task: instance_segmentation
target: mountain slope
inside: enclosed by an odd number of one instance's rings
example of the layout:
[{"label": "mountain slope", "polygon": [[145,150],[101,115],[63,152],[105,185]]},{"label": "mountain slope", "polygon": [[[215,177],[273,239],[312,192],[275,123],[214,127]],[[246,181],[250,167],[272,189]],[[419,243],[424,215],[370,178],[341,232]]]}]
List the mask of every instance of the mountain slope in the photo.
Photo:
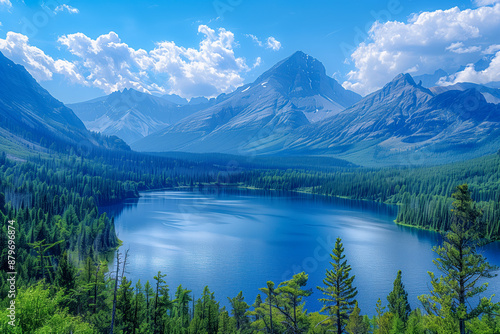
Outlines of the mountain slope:
[{"label": "mountain slope", "polygon": [[282,140],[289,132],[302,126],[319,121],[330,115],[334,115],[359,100],[360,96],[353,92],[346,90],[333,79],[327,76],[324,66],[317,60],[301,52],[297,53],[280,62],[263,74],[253,83],[239,88],[233,93],[218,98],[215,105],[191,115],[174,125],[134,143],[132,148],[143,151],[174,151],[242,153],[257,149],[270,152],[279,147]]},{"label": "mountain slope", "polygon": [[456,83],[458,84],[447,86],[441,86],[431,87],[430,89],[435,95],[440,94],[452,90],[457,90],[462,91],[470,89],[475,89],[481,93],[484,97],[488,103],[492,103],[499,104],[500,102],[500,89],[488,87],[486,86],[473,83]]},{"label": "mountain slope", "polygon": [[13,157],[26,157],[35,152],[47,152],[51,150],[68,153],[72,150],[87,154],[90,149],[106,148],[130,150],[128,146],[116,137],[105,137],[93,134],[88,131],[80,119],[68,108],[64,104],[53,97],[37,83],[35,79],[20,65],[15,64],[0,53],[0,149],[7,152]]},{"label": "mountain slope", "polygon": [[0,130],[2,137],[23,142],[29,142],[48,146],[52,143],[59,145],[66,143],[77,144],[82,141],[93,141],[90,134],[81,121],[73,112],[62,103],[54,98],[36,82],[34,78],[20,65],[15,64],[0,53]]},{"label": "mountain slope", "polygon": [[80,117],[87,127],[90,130],[102,133],[106,135],[115,135],[119,137],[129,144],[174,123],[200,109],[201,106],[186,105],[182,106],[172,102],[164,98],[157,97],[131,89],[126,89],[121,92],[115,92],[107,96],[84,102],[67,105]]},{"label": "mountain slope", "polygon": [[368,96],[342,113],[327,119],[315,125],[301,128],[297,133],[291,134],[283,150],[299,153],[336,155],[356,163],[385,165],[390,164],[411,164],[425,155],[425,163],[437,163],[447,161],[455,161],[494,152],[500,147],[500,106],[488,103],[482,94],[476,88],[463,91],[451,90],[435,96],[431,91],[416,84],[409,74],[401,74],[379,91]]},{"label": "mountain slope", "polygon": [[438,69],[432,74],[425,74],[417,76],[414,77],[414,81],[417,83],[421,83],[421,85],[428,88],[436,86],[440,78],[449,76],[448,75],[448,73],[442,69]]}]

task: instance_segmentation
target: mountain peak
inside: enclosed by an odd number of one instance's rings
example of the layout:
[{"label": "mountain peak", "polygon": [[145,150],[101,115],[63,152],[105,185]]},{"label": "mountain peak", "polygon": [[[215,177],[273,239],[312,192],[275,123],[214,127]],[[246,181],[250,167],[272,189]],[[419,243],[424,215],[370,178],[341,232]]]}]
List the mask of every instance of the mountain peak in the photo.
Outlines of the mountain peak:
[{"label": "mountain peak", "polygon": [[417,86],[413,78],[410,74],[406,73],[401,73],[397,75],[389,84],[396,83],[408,84],[413,86]]},{"label": "mountain peak", "polygon": [[288,80],[294,80],[298,74],[304,77],[309,76],[326,77],[326,71],[322,63],[313,57],[310,56],[301,51],[297,51],[289,57],[279,62],[274,66],[259,77],[256,82],[260,82],[268,80],[271,77],[280,78]]},{"label": "mountain peak", "polygon": [[435,95],[428,89],[424,87],[420,84],[416,84],[415,81],[411,75],[407,73],[402,73],[397,75],[394,79],[383,87],[381,91],[385,94],[389,94],[400,91],[404,89],[410,89],[415,90],[415,89],[431,96]]}]

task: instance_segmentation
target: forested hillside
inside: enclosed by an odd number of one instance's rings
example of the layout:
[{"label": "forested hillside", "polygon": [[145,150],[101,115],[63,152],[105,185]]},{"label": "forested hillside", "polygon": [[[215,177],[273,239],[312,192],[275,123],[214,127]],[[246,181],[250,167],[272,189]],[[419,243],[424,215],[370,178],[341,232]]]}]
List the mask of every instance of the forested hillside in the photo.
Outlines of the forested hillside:
[{"label": "forested hillside", "polygon": [[292,191],[303,191],[317,194],[383,202],[400,205],[397,222],[423,228],[445,231],[449,228],[451,221],[449,196],[455,187],[466,182],[469,186],[474,200],[483,212],[482,219],[487,226],[487,237],[493,239],[500,239],[500,156],[496,154],[459,163],[433,167],[368,169],[364,168],[340,168],[336,171],[325,172],[321,171],[284,169],[278,170],[258,170],[240,174],[233,174],[230,182],[239,183],[256,188]]},{"label": "forested hillside", "polygon": [[[160,273],[150,282],[132,282],[126,279],[126,255],[124,251],[118,252],[120,266],[109,273],[107,261],[120,244],[115,232],[113,218],[99,210],[99,206],[116,203],[126,198],[137,197],[140,190],[182,187],[212,187],[241,186],[304,192],[401,204],[398,217],[399,222],[422,227],[453,231],[458,217],[451,211],[453,199],[449,198],[459,184],[469,183],[465,196],[471,194],[476,203],[462,198],[476,214],[469,220],[486,228],[482,234],[471,239],[474,243],[498,237],[500,156],[490,156],[454,165],[408,169],[367,169],[340,164],[331,168],[286,169],[286,163],[279,169],[265,169],[266,160],[259,160],[256,171],[247,166],[230,166],[220,155],[213,163],[208,159],[201,162],[147,155],[126,151],[114,151],[92,148],[87,151],[76,151],[67,155],[55,153],[50,158],[35,153],[26,161],[14,161],[7,158],[5,152],[0,155],[0,240],[2,246],[0,295],[3,309],[0,325],[1,331],[7,333],[109,333],[112,325],[114,333],[257,333],[263,331],[273,333],[326,333],[335,328],[336,319],[341,319],[342,333],[445,333],[440,330],[443,321],[455,331],[463,324],[473,333],[492,332],[500,326],[496,315],[499,305],[483,300],[478,307],[480,317],[459,318],[447,311],[447,296],[453,296],[453,292],[443,292],[438,280],[432,278],[431,297],[422,296],[423,308],[401,312],[401,303],[407,303],[401,273],[396,278],[394,292],[377,305],[377,316],[372,319],[362,315],[355,301],[355,281],[349,281],[351,291],[348,303],[341,309],[331,308],[330,302],[338,299],[336,291],[307,286],[308,274],[300,273],[280,285],[269,281],[253,304],[247,303],[242,294],[230,299],[231,310],[222,307],[207,286],[201,298],[194,301],[189,287],[168,288],[168,277]],[[16,309],[15,328],[8,323],[10,285],[8,280],[13,230],[15,230],[16,284]],[[308,311],[303,299],[314,291],[325,304],[325,309]],[[333,262],[343,257],[340,243],[332,255]],[[438,297],[438,305],[427,309],[425,303]],[[327,273],[324,286],[329,287],[334,277]],[[472,275],[483,275],[472,264]],[[305,165],[317,160],[306,159]]]}]

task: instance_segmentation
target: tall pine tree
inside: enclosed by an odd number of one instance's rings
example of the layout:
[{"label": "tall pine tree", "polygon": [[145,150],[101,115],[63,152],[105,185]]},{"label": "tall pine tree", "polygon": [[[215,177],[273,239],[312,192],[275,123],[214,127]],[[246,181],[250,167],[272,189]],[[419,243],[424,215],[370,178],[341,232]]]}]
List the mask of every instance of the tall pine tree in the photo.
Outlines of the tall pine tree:
[{"label": "tall pine tree", "polygon": [[499,268],[489,264],[483,256],[477,252],[477,247],[480,243],[480,239],[483,228],[480,222],[481,213],[476,207],[471,197],[468,187],[466,184],[457,187],[452,196],[454,200],[452,209],[453,219],[450,231],[444,235],[443,246],[433,248],[439,257],[434,262],[436,266],[444,275],[437,279],[434,274],[429,272],[433,289],[429,296],[421,296],[420,299],[428,313],[438,317],[435,321],[440,321],[444,318],[448,323],[452,320],[457,321],[460,334],[466,334],[465,322],[486,312],[491,306],[491,302],[485,298],[481,299],[477,306],[472,305],[474,299],[486,290],[488,283],[478,284],[478,280],[497,276],[493,272]]},{"label": "tall pine tree", "polygon": [[356,302],[355,298],[357,294],[356,287],[353,287],[354,275],[350,276],[351,266],[346,263],[343,245],[340,238],[337,238],[334,249],[330,255],[333,261],[331,262],[332,269],[326,271],[326,277],[323,281],[325,286],[317,288],[324,294],[324,298],[319,299],[324,305],[320,312],[328,311],[330,325],[333,325],[337,334],[343,333],[349,317],[355,306]]}]

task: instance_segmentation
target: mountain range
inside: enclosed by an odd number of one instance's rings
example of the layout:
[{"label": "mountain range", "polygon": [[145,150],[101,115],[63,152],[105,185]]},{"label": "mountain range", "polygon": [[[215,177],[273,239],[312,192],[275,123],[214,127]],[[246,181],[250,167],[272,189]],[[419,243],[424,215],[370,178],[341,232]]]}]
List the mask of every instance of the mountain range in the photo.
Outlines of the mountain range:
[{"label": "mountain range", "polygon": [[0,146],[7,143],[35,147],[59,147],[63,148],[83,142],[96,146],[128,148],[121,140],[94,135],[90,130],[121,137],[137,151],[160,152],[224,153],[246,155],[331,156],[365,166],[388,165],[433,164],[467,159],[498,151],[500,145],[500,90],[482,85],[463,83],[451,86],[426,88],[421,79],[416,82],[410,74],[400,74],[378,91],[364,97],[345,89],[336,81],[327,75],[324,66],[316,59],[301,52],[297,52],[274,66],[250,84],[245,85],[232,92],[209,100],[201,98],[188,101],[174,95],[158,97],[128,89],[86,102],[65,106],[40,86],[23,67],[15,64],[0,54]]},{"label": "mountain range", "polygon": [[278,140],[292,131],[306,125],[314,123],[340,112],[362,98],[358,94],[344,89],[337,81],[326,75],[326,71],[321,62],[301,52],[297,52],[290,57],[280,62],[264,73],[253,83],[240,87],[236,91],[221,98],[212,106],[188,116],[177,123],[132,144],[133,149],[145,151],[158,151],[163,150],[197,152],[219,152],[243,154],[261,146],[263,139],[271,148],[273,139]]},{"label": "mountain range", "polygon": [[[500,124],[498,119],[500,90],[480,85],[465,83],[451,86],[425,88],[421,78],[417,84],[410,74],[400,74],[381,89],[363,98],[342,88],[335,80],[326,76],[324,67],[318,60],[299,52],[276,65],[251,84],[241,87],[215,105],[195,113],[166,128],[132,144],[132,148],[141,151],[180,151],[200,153],[213,152],[248,155],[322,155],[339,157],[360,165],[402,165],[426,163],[430,164],[461,160],[495,152],[500,146]],[[443,73],[436,71],[434,78]]]},{"label": "mountain range", "polygon": [[416,83],[409,74],[401,74],[380,90],[371,94],[338,115],[329,118],[313,126],[306,126],[289,135],[284,142],[283,150],[290,152],[314,154],[331,154],[355,162],[373,165],[381,165],[396,164],[401,165],[426,163],[433,164],[441,162],[462,160],[498,151],[500,144],[500,105],[488,103],[482,93],[475,87],[462,90],[445,90],[440,95]]},{"label": "mountain range", "polygon": [[94,99],[89,101],[68,105],[84,123],[89,130],[109,135],[115,135],[123,139],[126,143],[130,144],[170,125],[209,105],[209,101],[205,99],[194,99],[191,103],[175,95],[170,95],[162,97],[158,97],[131,89],[125,89],[122,91],[118,91],[106,96]]}]

